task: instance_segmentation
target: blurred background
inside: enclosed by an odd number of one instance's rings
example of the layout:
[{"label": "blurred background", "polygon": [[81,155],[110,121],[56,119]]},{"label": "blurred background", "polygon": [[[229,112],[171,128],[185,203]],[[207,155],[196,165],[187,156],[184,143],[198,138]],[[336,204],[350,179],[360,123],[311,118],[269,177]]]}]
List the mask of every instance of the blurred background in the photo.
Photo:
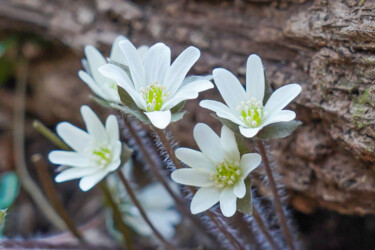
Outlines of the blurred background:
[{"label": "blurred background", "polygon": [[[216,67],[225,67],[244,80],[246,58],[251,52],[260,55],[266,68],[266,76],[274,89],[288,83],[299,82],[304,90],[291,107],[304,124],[292,136],[271,143],[274,158],[289,195],[288,201],[301,237],[307,249],[375,249],[375,243],[375,91],[375,3],[363,0],[317,1],[299,0],[241,0],[231,1],[209,0],[184,1],[158,0],[147,1],[103,0],[90,1],[80,0],[53,1],[43,0],[0,0],[0,191],[1,205],[11,204],[3,236],[31,239],[48,238],[50,242],[64,242],[72,239],[49,221],[36,203],[29,186],[17,188],[17,178],[12,174],[15,170],[23,183],[30,179],[39,186],[43,185],[31,157],[39,153],[52,176],[56,168],[47,162],[47,153],[56,148],[33,129],[32,123],[36,118],[53,130],[57,122],[66,121],[82,126],[79,109],[82,104],[88,104],[103,116],[109,112],[89,100],[90,90],[78,77],[84,45],[90,44],[96,47],[107,57],[113,40],[120,34],[127,36],[136,45],[151,45],[160,41],[171,47],[174,57],[190,44],[199,48],[203,54],[191,73],[208,74]],[[77,223],[89,229],[103,225],[101,197],[95,189],[86,194],[78,190],[76,183],[55,184],[69,213]],[[187,114],[184,119],[170,127],[181,146],[196,147],[192,138],[193,125],[197,122],[204,122],[219,130],[220,124],[198,105],[198,99],[186,104]],[[269,189],[260,182],[254,184],[262,195],[270,195]],[[215,89],[200,94],[200,98],[219,98]],[[99,243],[112,242],[101,230],[92,232],[101,236]],[[25,177],[24,168],[28,169],[29,177]]]}]

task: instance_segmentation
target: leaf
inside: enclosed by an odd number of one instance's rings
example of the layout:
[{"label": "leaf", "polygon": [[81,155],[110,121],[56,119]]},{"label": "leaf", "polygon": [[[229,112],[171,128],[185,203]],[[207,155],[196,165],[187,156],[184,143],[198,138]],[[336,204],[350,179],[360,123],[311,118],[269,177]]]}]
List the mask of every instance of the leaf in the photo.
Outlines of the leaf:
[{"label": "leaf", "polygon": [[286,122],[282,122],[274,123],[269,125],[264,128],[258,133],[257,138],[264,140],[282,138],[284,138],[290,135],[295,130],[300,126],[302,125],[302,121],[293,120],[292,121]]},{"label": "leaf", "polygon": [[122,166],[131,158],[132,154],[134,151],[134,150],[128,147],[127,144],[123,143],[122,142],[122,147],[121,162],[121,166]]},{"label": "leaf", "polygon": [[272,94],[273,92],[272,88],[266,76],[265,71],[264,71],[265,87],[265,92],[263,100],[263,104],[265,105]]},{"label": "leaf", "polygon": [[121,102],[126,106],[130,108],[137,108],[137,107],[134,101],[130,95],[128,94],[126,90],[119,86],[118,87],[118,93],[120,97]]},{"label": "leaf", "polygon": [[170,109],[172,114],[175,113],[180,112],[183,108],[186,102],[187,101],[183,101],[181,102],[172,108]]},{"label": "leaf", "polygon": [[245,141],[245,137],[243,135],[239,134],[235,134],[235,137],[237,145],[238,148],[241,156],[247,153],[250,153],[249,147],[247,145]]},{"label": "leaf", "polygon": [[150,123],[149,120],[145,114],[139,109],[138,108],[133,110],[125,106],[114,103],[110,103],[110,106],[113,108],[126,114],[132,116],[136,118],[145,124],[149,124]]},{"label": "leaf", "polygon": [[13,172],[7,172],[2,175],[0,179],[0,209],[5,209],[11,206],[17,197],[19,193],[19,183],[17,175]]},{"label": "leaf", "polygon": [[184,112],[180,112],[172,114],[171,121],[172,122],[176,122],[183,118],[183,117],[185,113],[185,110]]},{"label": "leaf", "polygon": [[245,214],[247,214],[251,215],[252,213],[252,193],[251,189],[252,183],[250,178],[249,177],[245,179],[246,190],[246,194],[245,195],[242,199],[237,199],[237,210]]},{"label": "leaf", "polygon": [[3,230],[5,224],[5,220],[7,209],[3,209],[1,210],[0,211],[0,235],[2,234],[2,230]]}]

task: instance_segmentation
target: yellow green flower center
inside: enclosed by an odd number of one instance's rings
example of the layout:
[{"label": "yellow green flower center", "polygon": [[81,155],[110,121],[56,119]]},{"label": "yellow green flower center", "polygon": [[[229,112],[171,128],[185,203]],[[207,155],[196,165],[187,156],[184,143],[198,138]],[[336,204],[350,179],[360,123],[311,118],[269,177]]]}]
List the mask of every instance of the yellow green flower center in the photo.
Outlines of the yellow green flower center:
[{"label": "yellow green flower center", "polygon": [[216,187],[221,188],[232,186],[237,183],[240,179],[241,177],[241,173],[240,164],[238,161],[224,160],[225,161],[216,164],[216,173],[212,173],[211,175],[211,179],[215,184]]},{"label": "yellow green flower center", "polygon": [[108,148],[110,147],[103,146],[102,147],[98,147],[93,150],[92,152],[93,156],[93,159],[97,165],[104,167],[106,166],[111,162],[112,158],[112,151]]},{"label": "yellow green flower center", "polygon": [[141,88],[141,94],[142,94],[147,106],[147,111],[160,111],[162,107],[164,102],[165,102],[169,95],[169,92],[165,91],[165,86],[161,85],[160,86],[157,82],[153,82],[145,88]]},{"label": "yellow green flower center", "polygon": [[237,107],[238,112],[239,111],[240,115],[239,117],[241,121],[243,121],[247,126],[252,127],[257,127],[260,125],[265,114],[263,107],[263,103],[261,101],[257,101],[255,98],[251,98],[251,99],[247,101],[242,101]]}]

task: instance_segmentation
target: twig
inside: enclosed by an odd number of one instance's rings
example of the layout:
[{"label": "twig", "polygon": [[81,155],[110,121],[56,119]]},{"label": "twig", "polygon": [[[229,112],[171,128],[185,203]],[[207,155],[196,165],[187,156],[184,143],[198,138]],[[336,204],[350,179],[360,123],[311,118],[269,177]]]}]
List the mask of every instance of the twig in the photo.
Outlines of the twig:
[{"label": "twig", "polygon": [[295,249],[293,239],[290,231],[288,227],[286,217],[284,213],[279,195],[277,189],[276,185],[268,159],[263,143],[261,140],[257,139],[257,143],[261,154],[265,169],[265,170],[269,183],[274,199],[276,211],[277,212],[280,223],[281,228],[285,238],[288,246],[290,250],[294,250]]},{"label": "twig", "polygon": [[116,171],[127,192],[134,205],[137,207],[142,217],[151,229],[157,238],[169,249],[176,249],[175,247],[164,238],[154,226],[148,217],[146,213],[136,197],[130,184],[126,178],[121,171],[121,169],[120,169]]},{"label": "twig", "polygon": [[15,169],[26,192],[28,192],[31,197],[35,203],[43,213],[50,222],[57,228],[61,230],[66,230],[66,226],[63,220],[59,216],[49,203],[47,199],[43,196],[42,192],[30,176],[28,172],[25,159],[24,138],[25,107],[26,88],[27,70],[27,62],[20,61],[20,64],[17,75],[16,92],[17,97],[14,106],[14,128],[13,132],[14,140]]},{"label": "twig", "polygon": [[252,215],[259,227],[262,232],[265,236],[268,241],[273,249],[276,250],[280,250],[280,249],[269,232],[268,233],[268,229],[264,223],[257,209],[253,206]]},{"label": "twig", "polygon": [[116,203],[112,198],[111,194],[108,188],[104,182],[102,180],[99,185],[103,193],[107,203],[110,205],[113,211],[115,222],[118,226],[124,238],[127,249],[131,250],[134,249],[132,242],[130,233],[127,226],[124,222],[120,211]]},{"label": "twig", "polygon": [[77,230],[75,225],[73,221],[66,211],[56,189],[55,188],[53,183],[51,180],[51,176],[49,175],[47,166],[43,160],[40,154],[36,154],[31,157],[33,164],[34,164],[41,182],[41,185],[55,210],[60,216],[64,221],[66,225],[71,232],[75,237],[81,241],[84,241],[81,233]]},{"label": "twig", "polygon": [[47,139],[53,143],[57,146],[62,150],[70,151],[71,149],[68,145],[63,142],[59,137],[38,120],[34,120],[33,123],[33,125],[34,129],[35,129]]}]

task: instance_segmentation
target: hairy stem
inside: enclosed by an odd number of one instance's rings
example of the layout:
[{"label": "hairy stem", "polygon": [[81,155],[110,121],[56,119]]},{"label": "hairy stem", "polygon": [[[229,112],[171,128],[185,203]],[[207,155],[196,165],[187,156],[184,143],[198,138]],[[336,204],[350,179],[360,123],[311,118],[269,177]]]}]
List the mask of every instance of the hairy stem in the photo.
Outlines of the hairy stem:
[{"label": "hairy stem", "polygon": [[134,205],[137,207],[142,217],[151,229],[157,238],[169,249],[176,249],[173,245],[164,238],[154,226],[148,217],[146,213],[136,197],[136,196],[130,184],[124,175],[121,171],[122,170],[117,170],[117,173],[127,192]]},{"label": "hairy stem", "polygon": [[280,250],[279,246],[276,243],[273,239],[273,238],[270,233],[269,233],[267,228],[262,219],[257,209],[253,206],[253,211],[252,215],[255,221],[258,225],[260,229],[265,236],[271,246],[274,250]]},{"label": "hairy stem", "polygon": [[287,244],[290,250],[294,250],[295,248],[292,236],[288,226],[287,223],[286,217],[283,210],[279,194],[278,193],[276,183],[274,178],[272,172],[268,159],[265,148],[262,141],[261,140],[257,140],[257,142],[264,165],[266,174],[268,179],[269,183],[274,199],[275,206],[278,216],[280,223],[281,228]]}]

